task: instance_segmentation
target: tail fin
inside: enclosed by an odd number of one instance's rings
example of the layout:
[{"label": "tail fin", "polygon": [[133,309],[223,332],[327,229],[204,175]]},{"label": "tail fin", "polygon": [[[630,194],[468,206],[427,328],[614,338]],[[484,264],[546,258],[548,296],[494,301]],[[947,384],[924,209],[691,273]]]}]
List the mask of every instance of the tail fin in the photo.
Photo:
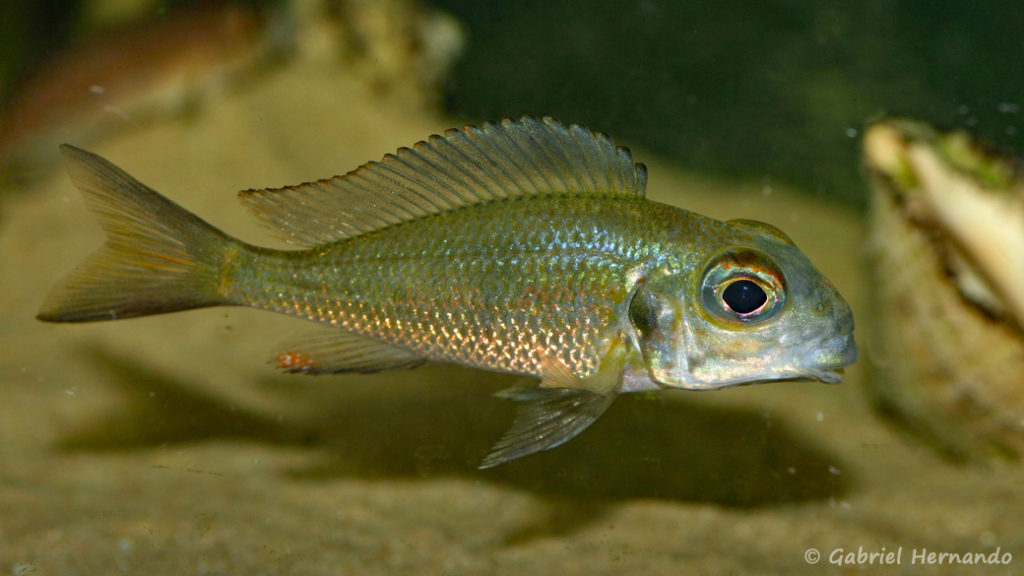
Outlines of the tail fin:
[{"label": "tail fin", "polygon": [[83,194],[108,235],[106,244],[86,260],[60,285],[50,293],[37,317],[41,320],[56,322],[85,322],[133,317],[231,303],[221,292],[221,263],[236,241],[141,183],[101,157],[68,145],[61,146],[70,177]]}]

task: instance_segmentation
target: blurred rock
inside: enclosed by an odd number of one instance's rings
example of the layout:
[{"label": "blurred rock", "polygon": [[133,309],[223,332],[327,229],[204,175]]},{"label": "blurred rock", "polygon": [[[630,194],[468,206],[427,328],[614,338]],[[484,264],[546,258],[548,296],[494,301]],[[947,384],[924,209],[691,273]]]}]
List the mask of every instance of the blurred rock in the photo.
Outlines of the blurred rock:
[{"label": "blurred rock", "polygon": [[871,220],[878,323],[870,357],[875,371],[868,384],[878,410],[955,461],[982,461],[996,455],[1018,459],[1024,452],[1024,186],[1012,161],[993,155],[962,132],[943,134],[920,122],[894,119],[873,125],[864,136],[864,158],[873,186]]}]

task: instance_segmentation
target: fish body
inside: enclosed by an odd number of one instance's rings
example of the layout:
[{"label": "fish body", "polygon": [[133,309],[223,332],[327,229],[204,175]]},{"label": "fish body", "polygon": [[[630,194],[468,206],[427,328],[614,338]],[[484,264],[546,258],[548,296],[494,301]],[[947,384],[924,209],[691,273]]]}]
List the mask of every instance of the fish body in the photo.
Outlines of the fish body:
[{"label": "fish body", "polygon": [[540,378],[540,386],[502,393],[522,402],[515,423],[482,464],[485,468],[566,442],[593,422],[619,393],[668,387],[710,389],[759,381],[808,378],[837,383],[843,367],[856,360],[852,313],[842,297],[785,235],[769,225],[748,221],[724,222],[645,199],[646,169],[605,136],[549,119],[524,118],[446,132],[339,177],[288,188],[244,191],[241,198],[258,216],[299,246],[298,250],[274,250],[247,244],[220,232],[94,154],[64,146],[72,179],[83,190],[108,233],[108,243],[49,297],[38,317],[52,321],[94,321],[218,305],[244,305],[298,316],[337,328],[288,345],[275,359],[282,370],[307,373],[372,372],[438,361]]}]

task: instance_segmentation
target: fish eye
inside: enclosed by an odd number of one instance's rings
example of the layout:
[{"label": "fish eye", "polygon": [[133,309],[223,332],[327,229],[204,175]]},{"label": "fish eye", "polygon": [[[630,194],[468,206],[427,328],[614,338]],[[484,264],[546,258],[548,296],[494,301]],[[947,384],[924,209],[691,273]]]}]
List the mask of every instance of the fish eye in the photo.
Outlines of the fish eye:
[{"label": "fish eye", "polygon": [[705,271],[701,293],[701,299],[705,310],[714,316],[733,324],[746,324],[759,323],[775,316],[785,303],[785,284],[784,279],[773,259],[764,253],[753,249],[731,248],[713,258]]},{"label": "fish eye", "polygon": [[731,310],[739,314],[746,315],[754,312],[766,304],[768,300],[768,296],[765,290],[752,279],[740,278],[729,283],[721,293],[722,302]]}]

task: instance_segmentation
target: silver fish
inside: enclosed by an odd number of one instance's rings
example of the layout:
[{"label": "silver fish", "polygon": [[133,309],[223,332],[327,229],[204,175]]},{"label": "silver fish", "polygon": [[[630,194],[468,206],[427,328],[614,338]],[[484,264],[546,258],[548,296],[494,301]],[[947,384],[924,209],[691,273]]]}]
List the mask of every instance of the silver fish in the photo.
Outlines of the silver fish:
[{"label": "silver fish", "polygon": [[443,362],[540,378],[538,387],[506,391],[503,396],[521,401],[515,422],[480,465],[486,468],[567,442],[599,417],[619,393],[665,388],[712,389],[760,381],[807,378],[836,383],[857,355],[850,307],[786,235],[766,224],[743,220],[723,222],[645,199],[646,169],[606,136],[550,119],[524,118],[445,132],[342,176],[287,188],[244,191],[242,202],[301,249],[282,251],[249,245],[222,233],[96,155],[64,145],[69,173],[108,232],[107,244],[49,296],[38,317],[46,321],[78,322],[115,319],[217,305],[241,305],[282,312],[334,326],[338,329],[290,346],[275,359],[285,371],[311,373],[369,372]]}]

